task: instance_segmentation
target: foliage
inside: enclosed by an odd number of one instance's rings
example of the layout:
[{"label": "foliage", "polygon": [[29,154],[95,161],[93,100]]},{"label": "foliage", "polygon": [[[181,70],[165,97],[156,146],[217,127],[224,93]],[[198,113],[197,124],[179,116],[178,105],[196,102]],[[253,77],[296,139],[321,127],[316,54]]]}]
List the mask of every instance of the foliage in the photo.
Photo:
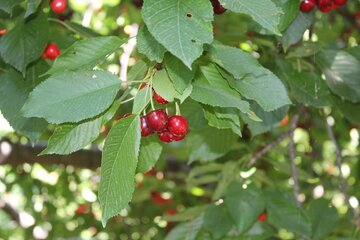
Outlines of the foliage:
[{"label": "foliage", "polygon": [[[211,0],[145,0],[141,9],[133,1],[99,0],[85,4],[81,1],[71,0],[65,13],[57,14],[50,10],[48,1],[30,0],[2,0],[0,4],[0,29],[6,29],[6,33],[0,36],[0,111],[13,130],[0,134],[16,144],[48,142],[39,155],[55,154],[66,155],[97,145],[102,151],[101,169],[93,171],[53,165],[23,164],[13,168],[7,165],[0,168],[0,200],[23,196],[14,204],[25,209],[36,221],[30,227],[16,228],[0,210],[0,239],[29,239],[41,230],[49,239],[74,237],[108,239],[353,239],[359,239],[359,208],[359,170],[360,81],[359,14],[360,1],[354,0],[327,15],[315,10],[308,13],[299,12],[299,0],[219,0],[227,10],[223,15],[215,15]],[[184,140],[165,144],[155,136],[141,137],[140,117],[153,110],[165,107],[168,115],[183,115],[189,123],[190,129]],[[56,43],[61,54],[54,61],[43,56],[47,43]],[[289,141],[295,141],[296,158],[292,159],[289,153]],[[345,162],[337,169],[337,143]],[[164,106],[152,99],[156,92],[169,104]],[[325,122],[336,132],[336,139],[329,139]],[[338,176],[350,186],[348,191],[338,184]],[[300,193],[295,199],[292,190],[300,185]],[[260,153],[274,141],[270,151]],[[259,214],[266,214],[266,221],[258,219]],[[136,33],[137,47],[132,49]],[[283,133],[286,137],[276,142]]]}]

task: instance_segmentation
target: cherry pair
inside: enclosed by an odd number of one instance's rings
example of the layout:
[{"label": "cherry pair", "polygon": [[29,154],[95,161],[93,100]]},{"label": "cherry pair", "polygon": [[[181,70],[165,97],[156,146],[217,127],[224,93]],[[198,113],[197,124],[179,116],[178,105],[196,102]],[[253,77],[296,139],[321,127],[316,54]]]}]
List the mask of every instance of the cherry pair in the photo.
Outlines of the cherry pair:
[{"label": "cherry pair", "polygon": [[49,43],[46,47],[42,54],[42,58],[46,59],[47,58],[53,60],[57,58],[60,53],[60,51],[58,47],[55,43]]},{"label": "cherry pair", "polygon": [[316,5],[320,11],[325,13],[338,8],[346,4],[347,2],[347,0],[303,0],[300,5],[300,10],[303,12],[308,12],[312,11]]},{"label": "cherry pair", "polygon": [[174,141],[181,141],[186,135],[188,131],[188,123],[185,117],[178,115],[174,115],[169,118],[165,111],[162,109],[158,109],[148,113],[146,116],[141,116],[141,133],[143,137],[149,136],[155,132],[157,133],[160,140],[167,143]]},{"label": "cherry pair", "polygon": [[66,10],[67,6],[67,0],[51,0],[50,5],[50,9],[51,7],[52,11],[58,14],[60,14],[64,12]]}]

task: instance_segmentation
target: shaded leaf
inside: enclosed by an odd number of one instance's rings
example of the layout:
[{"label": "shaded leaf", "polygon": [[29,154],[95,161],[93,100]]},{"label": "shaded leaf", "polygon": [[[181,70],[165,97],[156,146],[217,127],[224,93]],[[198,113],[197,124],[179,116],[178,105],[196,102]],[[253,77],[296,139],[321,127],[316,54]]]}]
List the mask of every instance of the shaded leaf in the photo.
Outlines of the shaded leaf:
[{"label": "shaded leaf", "polygon": [[156,136],[152,136],[150,137],[142,138],[141,141],[139,157],[137,169],[138,172],[140,172],[144,173],[151,169],[155,165],[159,158],[161,154],[163,148],[161,144],[157,141],[157,137]]},{"label": "shaded leaf", "polygon": [[157,42],[155,38],[151,35],[146,26],[143,26],[138,33],[137,38],[137,47],[140,53],[144,54],[149,60],[158,62],[162,62],[166,50],[161,44]]}]

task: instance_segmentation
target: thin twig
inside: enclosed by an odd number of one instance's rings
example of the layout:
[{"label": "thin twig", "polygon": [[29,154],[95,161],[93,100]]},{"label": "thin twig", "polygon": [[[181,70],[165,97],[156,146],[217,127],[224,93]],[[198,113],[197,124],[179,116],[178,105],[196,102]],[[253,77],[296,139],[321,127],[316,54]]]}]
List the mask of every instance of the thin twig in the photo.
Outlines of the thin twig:
[{"label": "thin twig", "polygon": [[350,197],[347,183],[343,175],[342,168],[343,158],[341,154],[340,149],[335,136],[334,132],[327,119],[327,117],[325,114],[325,120],[327,132],[330,139],[334,145],[335,148],[336,160],[337,167],[339,171],[339,177],[340,187],[343,193],[345,200],[346,204],[351,208],[352,208],[349,199],[350,201]]},{"label": "thin twig", "polygon": [[300,190],[298,176],[298,171],[295,162],[295,149],[294,136],[294,132],[298,124],[298,123],[300,116],[300,109],[293,117],[291,121],[289,136],[290,137],[289,148],[289,153],[291,165],[292,175],[293,180],[294,184],[294,189],[293,187],[295,201],[298,207],[301,207],[301,203],[298,198]]},{"label": "thin twig", "polygon": [[279,144],[288,137],[289,137],[289,131],[288,131],[279,136],[273,141],[268,144],[260,150],[256,152],[255,153],[250,160],[247,165],[247,167],[250,167],[254,165],[257,161],[258,160],[264,155],[277,145]]},{"label": "thin twig", "polygon": [[10,218],[14,221],[19,225],[21,226],[20,220],[20,216],[18,212],[10,205],[4,201],[4,200],[0,198],[0,209],[1,209],[10,216]]}]

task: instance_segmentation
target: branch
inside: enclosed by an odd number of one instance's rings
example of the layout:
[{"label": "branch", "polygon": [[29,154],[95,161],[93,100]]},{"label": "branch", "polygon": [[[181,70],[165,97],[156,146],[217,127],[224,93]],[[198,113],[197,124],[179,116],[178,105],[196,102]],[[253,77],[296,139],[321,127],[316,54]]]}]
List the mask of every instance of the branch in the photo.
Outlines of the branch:
[{"label": "branch", "polygon": [[273,141],[268,144],[260,150],[256,152],[255,153],[250,160],[247,165],[247,167],[250,167],[254,165],[259,159],[273,148],[279,144],[288,137],[289,137],[290,132],[288,131],[279,136]]},{"label": "branch", "polygon": [[68,155],[52,155],[36,156],[47,146],[40,146],[22,145],[18,143],[14,144],[6,140],[2,140],[0,143],[0,165],[8,164],[14,166],[26,163],[32,164],[37,163],[46,165],[51,164],[58,164],[66,166],[72,166],[76,168],[82,168],[95,169],[100,167],[101,159],[101,154],[100,150],[81,150],[72,154]]},{"label": "branch", "polygon": [[342,172],[341,165],[342,167],[343,159],[340,150],[339,146],[335,137],[334,131],[327,120],[326,116],[325,115],[325,120],[327,132],[330,139],[333,143],[335,148],[336,157],[336,161],[339,172],[339,177],[340,185],[344,195],[346,203],[349,204],[350,195],[349,197],[349,195],[348,186]]},{"label": "branch", "polygon": [[20,220],[20,215],[12,206],[7,203],[1,198],[0,199],[0,209],[1,209],[10,216],[10,218],[14,221],[19,225],[21,225]]},{"label": "branch", "polygon": [[295,162],[295,151],[294,136],[294,132],[298,124],[298,122],[300,117],[301,107],[296,114],[293,117],[291,121],[289,136],[290,137],[289,148],[289,153],[291,165],[292,175],[293,180],[294,184],[294,195],[295,201],[298,207],[301,207],[301,203],[298,198],[300,190],[298,177],[298,173],[297,168]]}]

